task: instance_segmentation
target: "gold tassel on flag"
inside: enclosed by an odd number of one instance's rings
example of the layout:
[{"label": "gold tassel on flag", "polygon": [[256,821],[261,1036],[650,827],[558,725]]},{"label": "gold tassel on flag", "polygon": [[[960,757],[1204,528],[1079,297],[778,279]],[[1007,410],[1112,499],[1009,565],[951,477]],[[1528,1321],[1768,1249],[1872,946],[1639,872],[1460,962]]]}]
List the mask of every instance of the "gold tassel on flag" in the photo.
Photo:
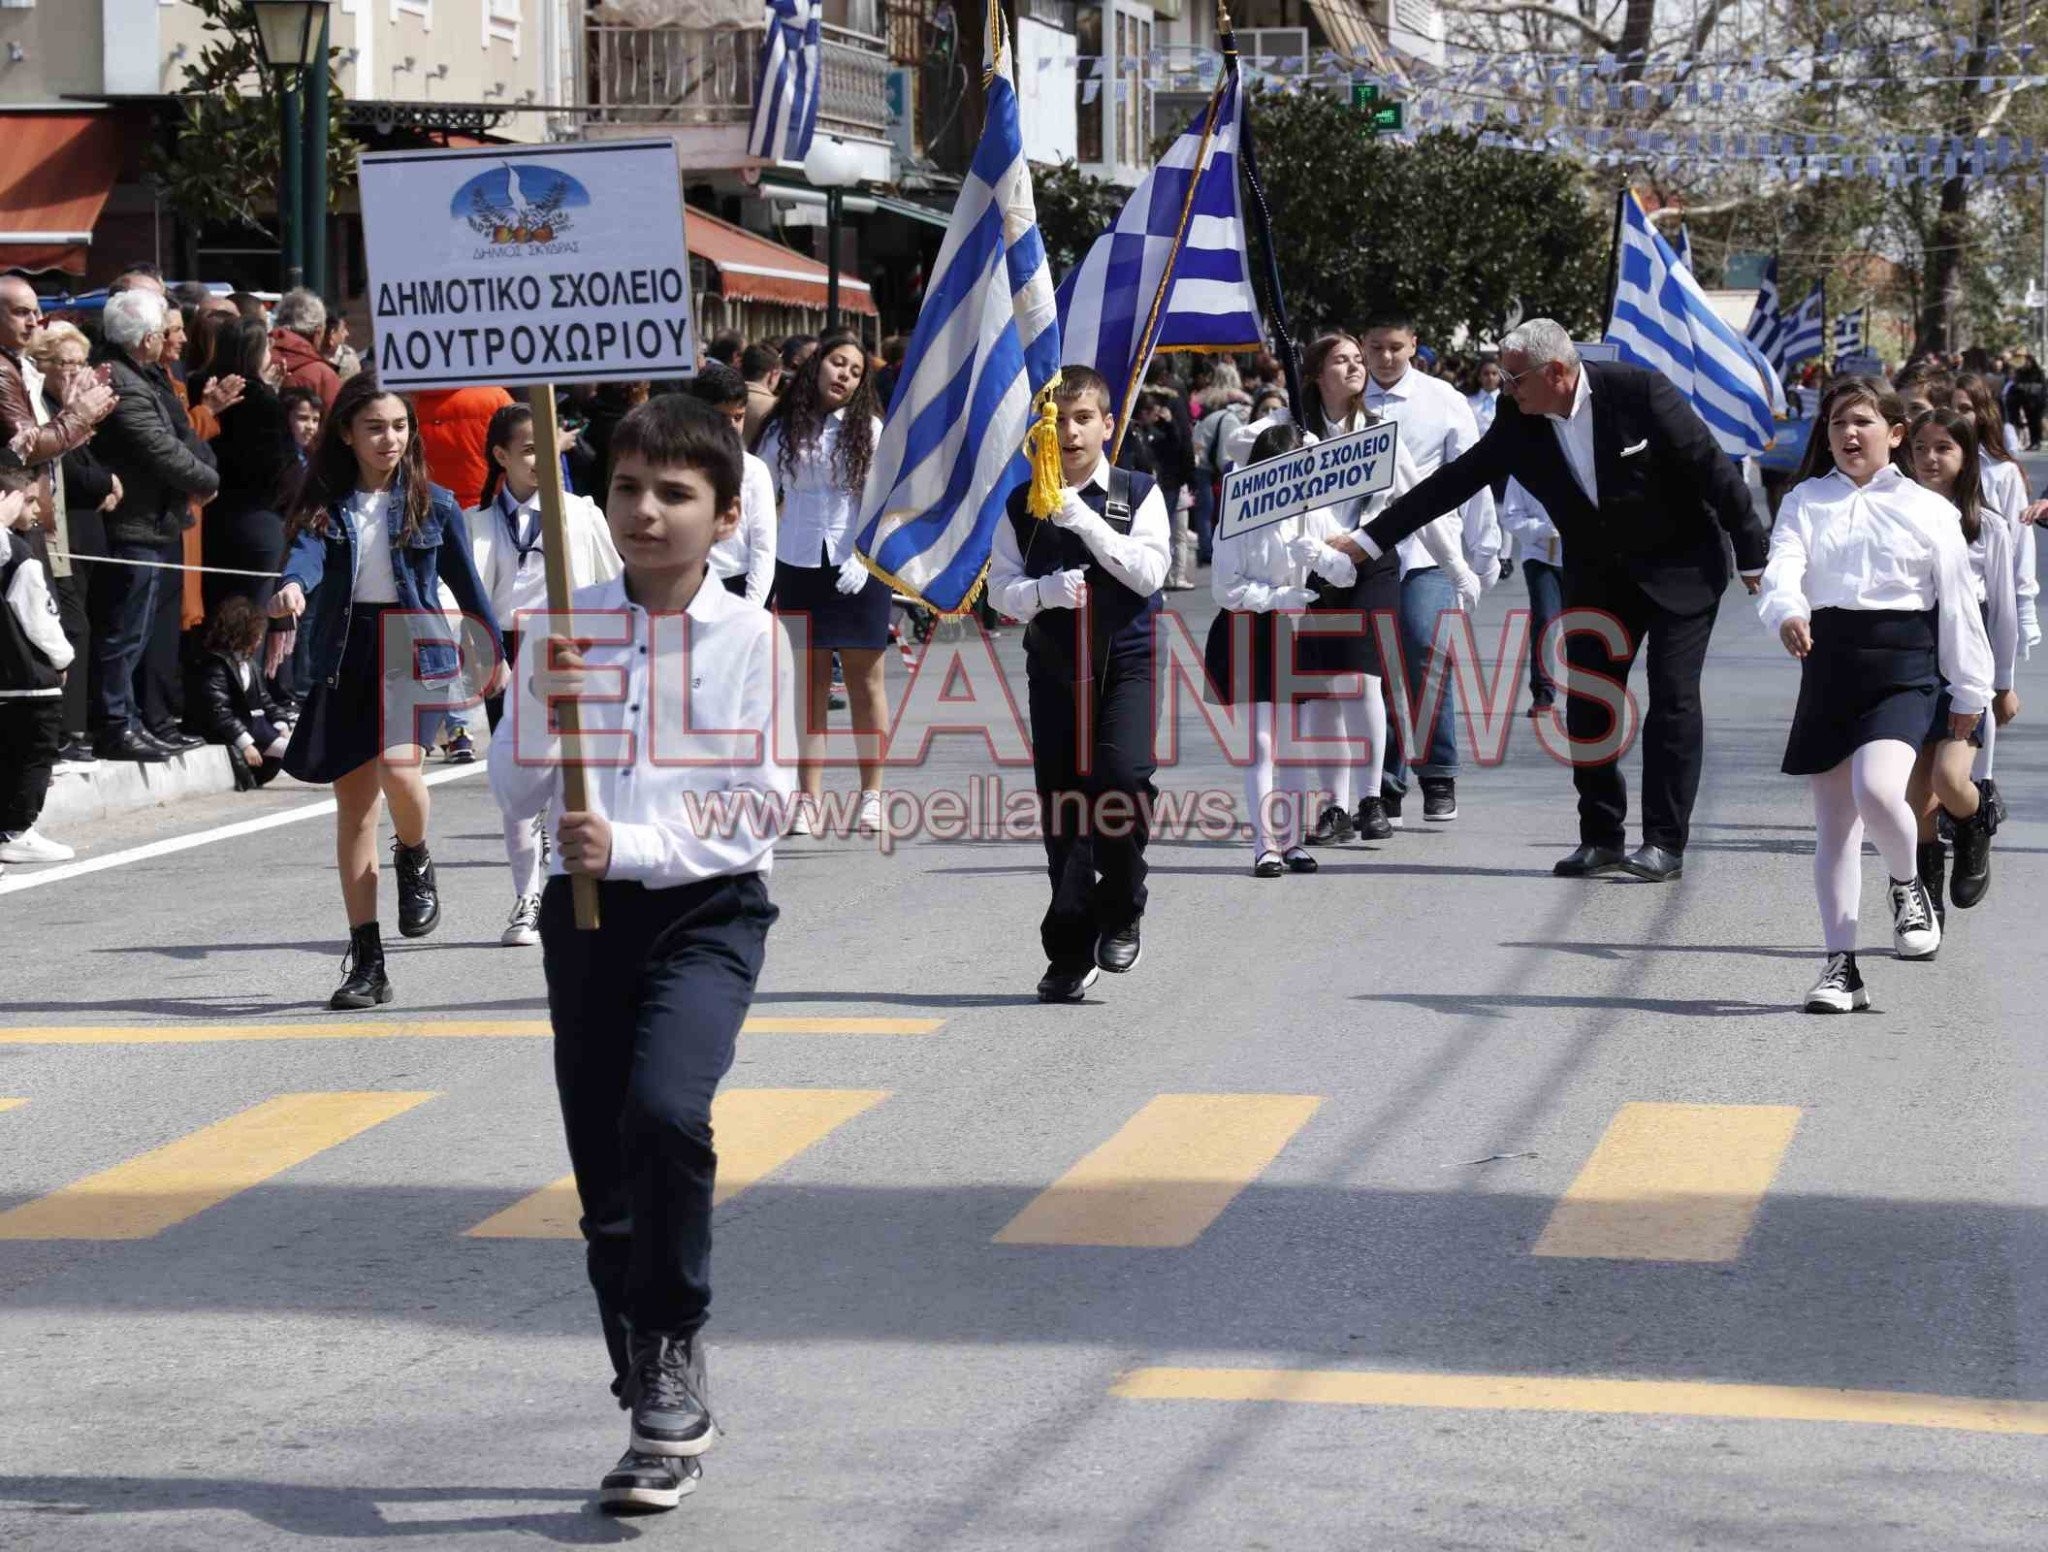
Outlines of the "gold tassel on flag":
[{"label": "gold tassel on flag", "polygon": [[1025,433],[1031,471],[1027,508],[1033,517],[1043,520],[1052,518],[1061,508],[1065,484],[1058,437],[1057,408],[1054,396],[1061,383],[1061,375],[1057,371],[1040,392],[1036,423]]}]

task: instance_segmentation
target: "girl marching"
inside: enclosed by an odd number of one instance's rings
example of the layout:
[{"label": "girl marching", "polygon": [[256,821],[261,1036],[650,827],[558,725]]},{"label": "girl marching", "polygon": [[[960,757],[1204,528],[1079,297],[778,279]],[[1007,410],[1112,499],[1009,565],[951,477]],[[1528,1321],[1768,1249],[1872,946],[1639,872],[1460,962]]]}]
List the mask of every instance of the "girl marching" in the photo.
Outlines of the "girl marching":
[{"label": "girl marching", "polygon": [[861,497],[882,424],[863,346],[852,332],[836,331],[823,337],[765,421],[757,451],[776,481],[779,510],[774,608],[784,618],[801,618],[805,627],[791,632],[804,651],[806,678],[799,778],[802,793],[792,834],[811,834],[810,814],[822,793],[822,746],[834,651],[842,660],[856,737],[873,741],[859,762],[860,790],[859,827],[864,831],[880,829],[881,740],[888,725],[883,671],[893,592],[853,554]]},{"label": "girl marching", "polygon": [[1828,962],[1804,1004],[1809,1013],[1847,1012],[1870,1004],[1855,956],[1862,844],[1866,831],[1887,867],[1895,949],[1902,959],[1930,959],[1940,947],[1941,927],[1916,865],[1917,828],[1907,789],[1946,679],[1950,701],[1947,735],[1966,740],[1991,700],[1992,660],[1956,508],[1911,481],[1902,468],[1906,427],[1902,403],[1888,388],[1869,379],[1848,377],[1828,390],[1797,483],[1781,503],[1759,599],[1760,614],[1802,666],[1800,692],[1782,770],[1810,777],[1818,830],[1814,871]]},{"label": "girl marching", "polygon": [[[1915,418],[1908,439],[1912,468],[1919,483],[1946,500],[1957,510],[1993,658],[1992,724],[2004,727],[2020,710],[2013,680],[2019,633],[2012,530],[2003,516],[1983,503],[1978,467],[1980,450],[1975,418],[1953,409],[1933,409]],[[1965,740],[1953,738],[1948,727],[1949,693],[1944,691],[1909,784],[1909,800],[1919,823],[1918,874],[1932,898],[1937,919],[1946,930],[1943,897],[1946,848],[1937,831],[1937,815],[1946,814],[1954,841],[1955,863],[1950,899],[1962,910],[1979,903],[1990,884],[1990,841],[1996,827],[1989,806],[1972,775],[1973,757],[1989,729],[1982,724]]]},{"label": "girl marching", "polygon": [[[427,841],[429,805],[422,769],[423,739],[438,727],[458,689],[459,649],[453,627],[437,606],[438,585],[445,579],[458,604],[499,642],[492,604],[473,564],[464,516],[450,492],[429,483],[408,402],[363,371],[341,386],[292,505],[286,568],[269,606],[272,617],[303,621],[309,606],[311,690],[284,757],[284,769],[296,779],[335,787],[337,860],[351,938],[342,983],[329,1002],[337,1011],[386,1004],[392,997],[377,916],[378,872],[375,853],[381,798],[392,806],[401,934],[423,938],[440,922],[440,905]],[[290,632],[270,639],[272,665],[292,648]],[[485,693],[495,693],[507,677],[501,660],[495,663]],[[406,721],[392,726],[390,711],[407,710]],[[444,687],[437,704],[426,704],[437,684]]]},{"label": "girl marching", "polygon": [[[505,630],[506,662],[517,662],[520,614],[547,610],[545,548],[540,509],[539,478],[531,407],[516,403],[496,409],[488,423],[484,442],[488,467],[478,507],[466,514],[477,571],[490,597],[493,613]],[[504,820],[503,837],[516,900],[500,940],[506,947],[538,944],[543,840],[533,820]],[[616,577],[622,565],[602,511],[587,497],[564,492],[563,509],[571,591]],[[502,694],[486,700],[487,722],[494,733],[505,711]]]}]

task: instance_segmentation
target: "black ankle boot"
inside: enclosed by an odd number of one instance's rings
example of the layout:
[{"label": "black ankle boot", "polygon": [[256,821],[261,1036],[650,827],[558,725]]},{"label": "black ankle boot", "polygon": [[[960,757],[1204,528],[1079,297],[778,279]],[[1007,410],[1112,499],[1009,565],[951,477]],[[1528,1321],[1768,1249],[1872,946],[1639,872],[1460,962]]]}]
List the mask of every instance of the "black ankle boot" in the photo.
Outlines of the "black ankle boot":
[{"label": "black ankle boot", "polygon": [[344,979],[330,999],[330,1008],[337,1010],[359,1010],[391,1002],[393,993],[386,973],[384,953],[378,924],[373,921],[352,929],[350,946],[343,963]]},{"label": "black ankle boot", "polygon": [[1951,902],[1961,909],[1971,909],[1985,897],[1991,882],[1991,817],[1981,803],[1978,812],[1965,819],[1952,818],[1955,856],[1951,885]]},{"label": "black ankle boot", "polygon": [[1933,902],[1937,920],[1945,926],[1945,907],[1944,884],[1947,857],[1945,843],[1937,841],[1919,843],[1916,852],[1918,878],[1926,887]]},{"label": "black ankle boot", "polygon": [[399,928],[402,935],[409,938],[423,937],[431,933],[438,924],[441,912],[433,864],[424,841],[415,848],[394,839],[393,850],[399,890]]}]

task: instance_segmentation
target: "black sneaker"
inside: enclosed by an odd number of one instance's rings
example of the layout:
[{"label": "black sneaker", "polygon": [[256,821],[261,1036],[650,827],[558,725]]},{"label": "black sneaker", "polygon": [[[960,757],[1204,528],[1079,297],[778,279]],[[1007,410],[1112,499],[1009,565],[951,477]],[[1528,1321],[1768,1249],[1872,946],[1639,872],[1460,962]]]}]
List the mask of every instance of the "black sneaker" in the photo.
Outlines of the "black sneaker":
[{"label": "black sneaker", "polygon": [[1991,832],[1995,833],[2006,819],[2006,809],[1994,779],[1985,778],[1976,782],[1980,795],[1980,806],[1989,815]]},{"label": "black sneaker", "polygon": [[444,742],[443,751],[446,762],[450,764],[468,764],[476,762],[476,754],[473,741],[467,729],[460,727]]},{"label": "black sneaker", "polygon": [[695,1457],[711,1448],[715,1435],[701,1350],[693,1337],[632,1337],[631,1366],[623,1388],[622,1402],[632,1413],[630,1449],[646,1454],[669,1457]]},{"label": "black sneaker", "polygon": [[1945,908],[1944,889],[1946,869],[1946,847],[1940,840],[1918,844],[1916,848],[1916,863],[1917,875],[1932,901],[1937,922],[1945,928]]},{"label": "black sneaker", "polygon": [[1869,998],[1852,952],[1839,952],[1829,956],[1823,975],[1807,995],[1803,1010],[1809,1013],[1832,1014],[1863,1010],[1869,1007]]},{"label": "black sneaker", "polygon": [[1135,969],[1141,957],[1140,921],[1135,919],[1125,927],[1103,935],[1098,941],[1095,952],[1095,962],[1101,970],[1111,973],[1124,973]]},{"label": "black sneaker", "polygon": [[1355,834],[1361,841],[1380,841],[1391,837],[1395,825],[1399,823],[1399,799],[1394,799],[1394,817],[1389,817],[1385,799],[1381,797],[1369,797],[1360,802],[1355,821]]},{"label": "black sneaker", "polygon": [[1403,827],[1402,807],[1405,794],[1383,787],[1380,799],[1382,811],[1386,822],[1391,829],[1398,829]]},{"label": "black sneaker", "polygon": [[1083,1000],[1086,990],[1096,982],[1100,973],[1098,967],[1092,962],[1052,963],[1037,984],[1036,995],[1040,1003],[1077,1003]]},{"label": "black sneaker", "polygon": [[625,1513],[676,1509],[682,1498],[694,1492],[702,1476],[702,1465],[697,1459],[649,1454],[629,1447],[617,1464],[601,1479],[598,1502],[603,1509]]},{"label": "black sneaker", "polygon": [[1424,800],[1424,817],[1426,821],[1442,823],[1457,820],[1458,812],[1454,777],[1420,777]]},{"label": "black sneaker", "polygon": [[353,942],[343,960],[344,979],[330,998],[330,1009],[340,1011],[360,1010],[389,1003],[393,996],[381,947],[369,952]]},{"label": "black sneaker", "polygon": [[1314,826],[1304,838],[1304,843],[1310,846],[1337,845],[1349,840],[1354,832],[1352,817],[1341,806],[1329,805],[1322,810]]},{"label": "black sneaker", "polygon": [[432,859],[424,842],[416,847],[409,847],[394,838],[393,851],[399,891],[399,927],[402,935],[409,938],[425,937],[437,927],[441,913]]},{"label": "black sneaker", "polygon": [[1968,818],[1954,820],[1954,863],[1950,881],[1950,901],[1959,909],[1970,909],[1979,903],[1988,891],[1991,880],[1991,854],[1992,820],[1987,806],[1980,801],[1979,811]]}]

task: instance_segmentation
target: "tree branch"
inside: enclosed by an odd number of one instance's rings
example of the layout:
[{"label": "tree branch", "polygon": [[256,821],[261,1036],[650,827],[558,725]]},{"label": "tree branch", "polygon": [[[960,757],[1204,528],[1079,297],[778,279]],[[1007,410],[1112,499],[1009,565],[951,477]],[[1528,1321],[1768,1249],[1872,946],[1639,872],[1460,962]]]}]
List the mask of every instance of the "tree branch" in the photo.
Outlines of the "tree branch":
[{"label": "tree branch", "polygon": [[1560,23],[1578,30],[1583,36],[1609,52],[1615,52],[1620,48],[1619,41],[1588,20],[1573,13],[1531,0],[1511,0],[1507,3],[1471,8],[1465,15],[1498,19],[1516,15],[1532,16]]}]

